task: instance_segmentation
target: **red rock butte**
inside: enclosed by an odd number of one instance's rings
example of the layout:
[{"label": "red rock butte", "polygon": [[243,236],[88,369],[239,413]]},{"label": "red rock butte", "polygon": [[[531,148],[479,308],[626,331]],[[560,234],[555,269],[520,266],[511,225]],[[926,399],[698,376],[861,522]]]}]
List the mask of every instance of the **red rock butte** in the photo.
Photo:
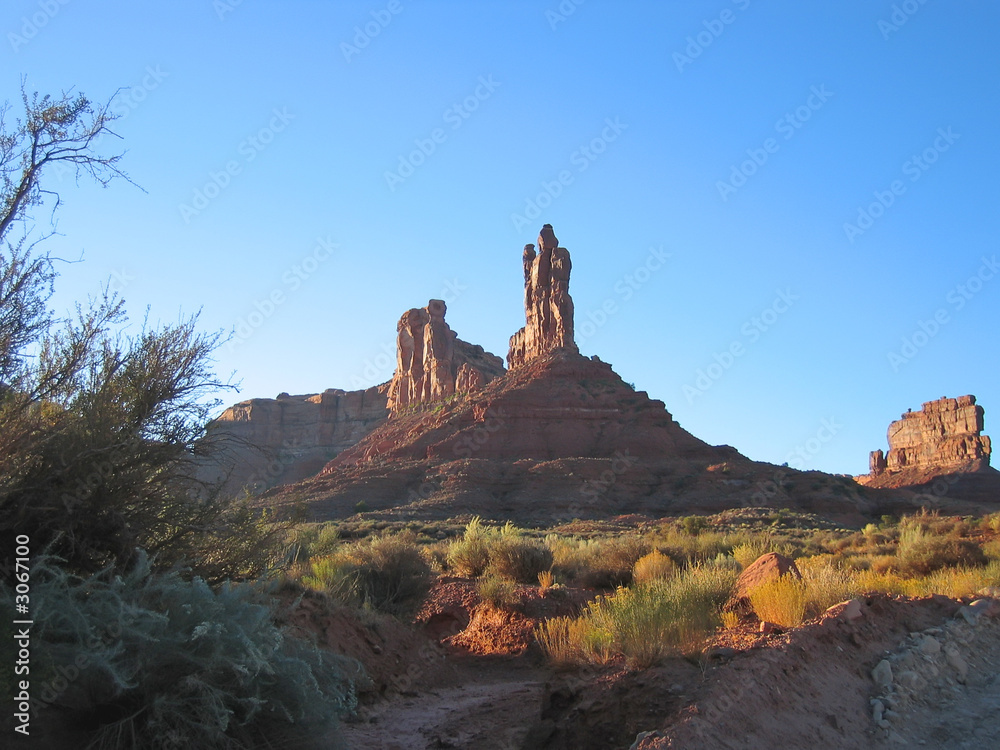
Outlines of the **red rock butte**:
[{"label": "red rock butte", "polygon": [[877,487],[901,487],[923,484],[938,476],[957,474],[994,473],[990,468],[991,442],[989,437],[982,434],[984,426],[984,411],[971,394],[955,398],[945,398],[924,403],[920,411],[903,413],[900,419],[890,424],[887,435],[889,447],[888,455],[880,449],[870,453],[870,474],[857,478],[860,483]]}]

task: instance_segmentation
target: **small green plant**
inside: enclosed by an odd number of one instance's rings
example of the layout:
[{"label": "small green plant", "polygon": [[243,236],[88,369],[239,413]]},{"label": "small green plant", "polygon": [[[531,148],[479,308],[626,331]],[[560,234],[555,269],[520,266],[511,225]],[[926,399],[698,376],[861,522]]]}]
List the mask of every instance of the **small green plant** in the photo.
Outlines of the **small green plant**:
[{"label": "small green plant", "polygon": [[369,505],[365,500],[361,500],[355,504],[354,509],[355,513],[363,513],[369,511]]},{"label": "small green plant", "polygon": [[520,601],[514,581],[509,578],[493,573],[489,573],[481,577],[477,585],[477,590],[482,600],[497,608],[504,609],[511,609],[518,605]]},{"label": "small green plant", "polygon": [[705,529],[709,527],[709,522],[706,517],[697,515],[682,517],[681,522],[682,527],[686,533],[695,536]]},{"label": "small green plant", "polygon": [[453,542],[448,552],[447,559],[448,565],[460,575],[471,577],[477,577],[483,574],[490,562],[490,551],[491,531],[481,523],[481,519],[476,515],[467,525],[462,538]]}]

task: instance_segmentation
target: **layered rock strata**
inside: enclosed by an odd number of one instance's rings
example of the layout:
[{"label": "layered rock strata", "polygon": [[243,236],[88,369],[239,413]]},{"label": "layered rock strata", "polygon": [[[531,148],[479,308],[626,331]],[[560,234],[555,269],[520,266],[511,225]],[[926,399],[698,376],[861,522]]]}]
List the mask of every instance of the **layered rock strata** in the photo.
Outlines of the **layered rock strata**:
[{"label": "layered rock strata", "polygon": [[387,419],[387,384],[365,390],[349,391],[329,389],[319,394],[298,395],[280,394],[276,399],[260,398],[247,400],[231,406],[208,426],[205,441],[214,459],[204,467],[202,477],[209,479],[228,477],[227,486],[235,491],[244,486],[257,490],[284,483],[300,480],[316,473],[332,458],[358,442]]},{"label": "layered rock strata", "polygon": [[888,431],[889,452],[885,455],[881,449],[870,453],[870,473],[874,475],[911,470],[933,470],[945,473],[951,470],[975,470],[988,466],[991,452],[990,438],[982,434],[984,423],[984,411],[971,394],[956,398],[946,398],[924,403],[920,411],[904,413],[900,419],[890,424]]}]

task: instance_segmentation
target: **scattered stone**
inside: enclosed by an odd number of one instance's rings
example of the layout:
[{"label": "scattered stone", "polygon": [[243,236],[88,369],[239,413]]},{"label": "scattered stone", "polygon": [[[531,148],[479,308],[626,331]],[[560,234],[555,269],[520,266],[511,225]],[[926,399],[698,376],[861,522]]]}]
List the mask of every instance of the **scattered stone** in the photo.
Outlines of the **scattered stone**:
[{"label": "scattered stone", "polygon": [[862,603],[860,599],[855,598],[841,602],[830,607],[826,611],[826,613],[848,622],[853,621],[863,616]]},{"label": "scattered stone", "polygon": [[919,648],[921,652],[927,655],[933,655],[939,653],[941,650],[940,642],[932,636],[926,636],[921,640]]},{"label": "scattered stone", "polygon": [[765,621],[762,621],[759,626],[759,632],[763,635],[769,635],[775,633],[781,632],[781,628],[777,625],[773,623]]},{"label": "scattered stone", "polygon": [[876,666],[872,671],[871,675],[873,680],[881,690],[887,690],[892,686],[893,680],[893,674],[891,665],[887,660],[883,659]]}]

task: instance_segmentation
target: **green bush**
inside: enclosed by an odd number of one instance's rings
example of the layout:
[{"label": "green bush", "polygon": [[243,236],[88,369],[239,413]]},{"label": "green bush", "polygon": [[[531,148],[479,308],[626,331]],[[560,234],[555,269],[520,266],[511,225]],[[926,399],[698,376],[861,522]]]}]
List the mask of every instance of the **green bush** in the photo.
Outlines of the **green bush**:
[{"label": "green bush", "polygon": [[493,573],[488,573],[481,577],[477,584],[477,590],[482,600],[497,608],[508,609],[515,607],[520,601],[517,592],[516,585],[512,579]]},{"label": "green bush", "polygon": [[500,575],[521,583],[530,584],[537,582],[539,574],[551,568],[553,561],[553,555],[550,549],[540,542],[519,535],[511,526],[503,528],[489,547],[489,569]]},{"label": "green bush", "polygon": [[469,522],[461,539],[457,540],[452,543],[447,556],[448,565],[460,575],[471,577],[477,577],[483,574],[490,562],[489,546],[493,534],[489,528],[482,525],[481,520],[477,515]]},{"label": "green bush", "polygon": [[370,608],[395,615],[407,615],[418,605],[429,590],[431,571],[415,542],[411,531],[394,535],[382,534],[344,546],[335,553],[312,561],[311,566],[312,574],[303,578],[303,583],[313,588],[326,591],[342,603]]},{"label": "green bush", "polygon": [[[41,702],[38,715],[79,717],[79,724],[66,729],[90,732],[90,747],[105,750],[136,747],[233,749],[281,746],[309,747],[308,741],[330,732],[332,722],[353,712],[355,702],[354,679],[363,677],[359,663],[324,652],[276,627],[274,603],[258,585],[238,584],[212,588],[198,577],[186,582],[176,573],[153,574],[146,556],[139,553],[135,567],[120,577],[107,569],[84,579],[66,574],[51,557],[33,562],[32,598],[34,622],[33,700]],[[0,597],[10,604],[11,592],[4,587]],[[74,709],[56,713],[51,705]]]}]

